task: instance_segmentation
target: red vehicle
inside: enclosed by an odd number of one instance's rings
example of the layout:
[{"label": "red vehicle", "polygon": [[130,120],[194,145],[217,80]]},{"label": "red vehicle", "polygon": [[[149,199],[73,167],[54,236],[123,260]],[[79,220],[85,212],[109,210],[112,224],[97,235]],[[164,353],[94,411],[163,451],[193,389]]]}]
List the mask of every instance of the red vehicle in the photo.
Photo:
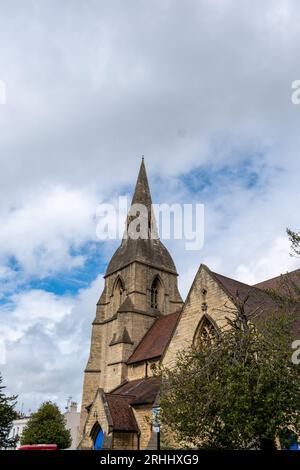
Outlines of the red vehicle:
[{"label": "red vehicle", "polygon": [[57,444],[36,444],[34,445],[22,445],[17,449],[20,450],[39,450],[37,451],[44,450],[48,451],[51,450],[57,450]]}]

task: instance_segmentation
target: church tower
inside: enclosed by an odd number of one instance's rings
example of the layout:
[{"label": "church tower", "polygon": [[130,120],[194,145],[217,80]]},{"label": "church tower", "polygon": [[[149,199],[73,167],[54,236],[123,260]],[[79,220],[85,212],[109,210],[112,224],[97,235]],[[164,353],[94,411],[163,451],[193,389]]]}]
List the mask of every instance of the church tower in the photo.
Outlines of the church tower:
[{"label": "church tower", "polygon": [[[87,409],[92,402],[98,389],[109,392],[127,380],[127,361],[144,336],[158,318],[178,311],[182,306],[182,300],[177,287],[177,272],[173,261],[168,251],[158,238],[156,224],[152,209],[152,201],[144,161],[142,161],[130,209],[128,214],[123,239],[108,265],[105,275],[105,286],[97,304],[96,315],[92,327],[90,354],[84,374],[84,379],[80,428],[82,429],[87,415]],[[149,237],[137,238],[130,235],[130,225],[139,215],[134,208],[136,204],[142,204],[147,210],[146,228]]]}]

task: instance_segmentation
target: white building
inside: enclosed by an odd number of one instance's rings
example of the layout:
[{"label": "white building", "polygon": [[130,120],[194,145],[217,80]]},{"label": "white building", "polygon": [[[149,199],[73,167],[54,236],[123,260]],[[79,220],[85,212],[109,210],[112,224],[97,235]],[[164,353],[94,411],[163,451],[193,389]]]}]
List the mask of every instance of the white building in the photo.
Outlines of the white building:
[{"label": "white building", "polygon": [[70,430],[72,440],[72,444],[69,450],[74,450],[77,448],[78,440],[79,421],[80,419],[80,412],[77,411],[77,403],[75,402],[71,402],[67,410],[64,414],[65,419],[66,423],[66,428]]},{"label": "white building", "polygon": [[20,439],[24,429],[30,417],[28,416],[23,416],[13,421],[13,425],[10,432],[9,436],[10,438],[18,436],[18,440],[16,446],[17,449],[20,445]]}]

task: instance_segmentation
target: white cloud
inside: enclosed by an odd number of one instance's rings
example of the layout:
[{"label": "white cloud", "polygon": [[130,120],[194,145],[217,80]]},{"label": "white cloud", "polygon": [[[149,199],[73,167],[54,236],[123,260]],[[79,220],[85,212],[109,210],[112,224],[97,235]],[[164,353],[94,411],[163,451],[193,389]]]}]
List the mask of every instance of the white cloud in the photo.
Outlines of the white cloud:
[{"label": "white cloud", "polygon": [[269,248],[265,250],[261,257],[257,257],[246,265],[242,264],[237,266],[236,271],[235,278],[251,285],[267,279],[270,279],[277,276],[281,273],[292,271],[299,267],[299,261],[295,258],[289,257],[290,245],[286,237],[279,237],[270,242]]},{"label": "white cloud", "polygon": [[[18,263],[27,276],[34,275],[41,277],[83,265],[85,256],[72,254],[71,250],[79,249],[85,243],[95,239],[95,224],[94,220],[97,201],[94,195],[84,190],[69,189],[59,186],[30,194],[18,207],[13,208],[7,207],[6,211],[2,210],[2,229],[0,233],[0,258],[4,262],[11,257]],[[2,266],[0,273],[8,270],[7,266]]]},{"label": "white cloud", "polygon": [[59,296],[46,292],[33,290],[13,296],[13,304],[0,311],[2,325],[1,338],[6,346],[6,364],[1,368],[8,391],[19,395],[19,407],[23,401],[27,408],[36,408],[42,400],[51,399],[56,401],[62,406],[69,395],[80,401],[83,371],[88,355],[91,324],[95,314],[96,303],[103,287],[103,280],[101,275],[91,283],[89,288],[80,290],[76,296]]},{"label": "white cloud", "polygon": [[22,328],[26,328],[38,322],[42,322],[46,328],[54,326],[57,322],[62,320],[65,316],[70,314],[72,310],[72,304],[69,298],[58,298],[55,294],[41,290],[32,290],[24,293],[13,295],[12,300],[16,306],[13,314],[14,320],[17,325],[22,325]]}]

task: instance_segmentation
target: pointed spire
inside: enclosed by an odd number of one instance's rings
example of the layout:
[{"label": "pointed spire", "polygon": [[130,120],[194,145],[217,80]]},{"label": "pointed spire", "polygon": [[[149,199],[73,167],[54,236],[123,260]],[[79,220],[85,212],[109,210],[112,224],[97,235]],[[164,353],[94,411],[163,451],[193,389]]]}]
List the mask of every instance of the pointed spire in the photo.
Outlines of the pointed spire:
[{"label": "pointed spire", "polygon": [[[151,194],[150,190],[143,156],[135,188],[134,194],[132,200],[130,209],[127,217],[125,230],[123,240],[131,237],[129,230],[130,223],[136,219],[138,214],[140,220],[143,226],[143,228],[140,227],[141,238],[152,239],[150,238],[158,239],[158,232],[155,217],[153,211]],[[142,205],[146,208],[146,212],[141,213],[137,207],[132,207],[135,205]],[[136,229],[134,226],[134,232]],[[142,235],[144,232],[145,236]]]},{"label": "pointed spire", "polygon": [[134,193],[131,204],[141,204],[145,205],[148,211],[151,211],[152,201],[147,175],[144,160],[144,156],[142,156],[142,160],[137,180]]},{"label": "pointed spire", "polygon": [[[152,204],[152,200],[144,161],[143,157],[141,164],[131,205],[125,223],[124,233],[121,244],[113,256],[107,268],[106,275],[107,276],[136,261],[141,261],[149,265],[159,266],[175,274],[177,274],[175,265],[168,251],[160,241],[156,222]],[[132,207],[139,204],[145,205],[147,212],[147,218],[139,211],[138,207]],[[135,234],[140,231],[140,237],[132,237],[131,233]],[[136,218],[140,219],[135,224]],[[130,232],[132,228],[133,232]]]}]

